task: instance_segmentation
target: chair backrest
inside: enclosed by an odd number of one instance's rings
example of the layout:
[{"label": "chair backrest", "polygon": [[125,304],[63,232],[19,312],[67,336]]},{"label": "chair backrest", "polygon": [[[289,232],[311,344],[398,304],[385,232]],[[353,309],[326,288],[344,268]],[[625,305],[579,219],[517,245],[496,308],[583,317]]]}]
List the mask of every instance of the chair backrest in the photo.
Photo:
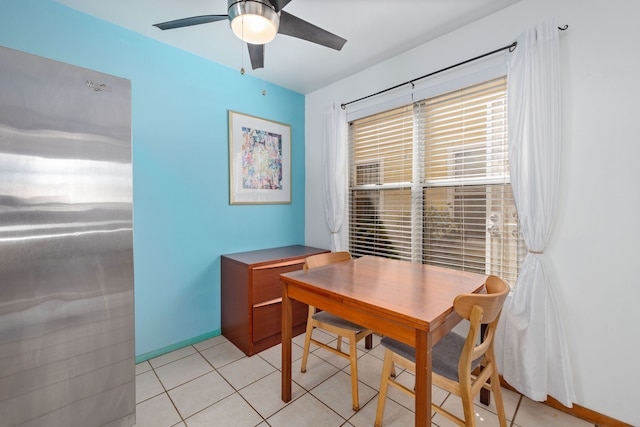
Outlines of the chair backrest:
[{"label": "chair backrest", "polygon": [[472,310],[475,305],[479,306],[482,310],[481,324],[488,324],[494,321],[499,315],[510,288],[503,280],[495,276],[488,276],[485,285],[487,293],[481,294],[462,294],[457,296],[454,300],[454,307],[457,313],[465,319],[470,320]]},{"label": "chair backrest", "polygon": [[325,253],[310,256],[306,258],[303,268],[305,270],[312,268],[318,267],[352,259],[351,254],[345,251]]},{"label": "chair backrest", "polygon": [[[461,382],[469,381],[473,361],[475,361],[487,353],[491,352],[490,358],[494,360],[493,349],[493,341],[502,308],[510,289],[509,285],[496,276],[489,276],[485,282],[486,294],[461,294],[454,299],[454,308],[459,315],[469,321],[469,332],[459,360],[458,375]],[[487,325],[482,341],[478,340],[482,325]]]}]

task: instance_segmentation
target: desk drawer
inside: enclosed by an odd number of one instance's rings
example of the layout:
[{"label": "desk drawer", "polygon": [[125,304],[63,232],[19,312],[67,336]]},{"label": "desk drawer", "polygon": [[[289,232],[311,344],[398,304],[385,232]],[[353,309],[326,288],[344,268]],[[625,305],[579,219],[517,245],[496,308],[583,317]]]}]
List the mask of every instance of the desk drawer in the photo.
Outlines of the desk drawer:
[{"label": "desk drawer", "polygon": [[251,272],[253,289],[252,304],[261,304],[273,300],[282,296],[281,284],[279,276],[281,274],[302,269],[304,263],[304,259],[296,259],[253,268]]},{"label": "desk drawer", "polygon": [[[280,334],[281,328],[282,304],[280,298],[263,305],[258,305],[253,307],[253,341],[255,342],[271,336],[275,334]],[[308,315],[308,306],[293,299],[292,312],[292,322],[293,326],[299,325],[305,323]]]}]

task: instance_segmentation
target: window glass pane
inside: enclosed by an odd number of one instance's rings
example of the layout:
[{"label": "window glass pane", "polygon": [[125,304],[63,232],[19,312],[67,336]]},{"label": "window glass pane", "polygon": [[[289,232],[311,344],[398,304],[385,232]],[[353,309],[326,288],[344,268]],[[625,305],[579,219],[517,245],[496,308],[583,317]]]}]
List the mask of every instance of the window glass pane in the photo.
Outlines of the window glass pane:
[{"label": "window glass pane", "polygon": [[355,167],[355,178],[352,174],[352,185],[401,183],[411,182],[412,176],[413,118],[412,109],[408,107],[403,107],[360,120],[352,123],[350,129],[352,141],[352,163]]},{"label": "window glass pane", "polygon": [[524,246],[519,232],[516,213],[510,185],[506,184],[483,185],[425,188],[424,193],[423,263],[481,273],[497,275],[513,284],[517,276],[518,268],[524,256]]},{"label": "window glass pane", "polygon": [[506,142],[506,78],[501,78],[476,86],[459,90],[423,101],[419,118],[423,121],[420,138],[424,142],[423,153],[425,172],[425,181],[430,184],[451,182],[460,183],[472,180],[483,180],[487,178],[504,179],[508,178],[508,152]]},{"label": "window glass pane", "polygon": [[425,190],[424,240],[423,244],[424,262],[430,264],[483,273],[485,269],[485,220],[486,200],[483,186],[474,188],[462,187],[444,187]]},{"label": "window glass pane", "polygon": [[353,256],[375,255],[398,259],[411,260],[411,191],[407,189],[391,189],[379,191],[360,190],[351,192],[350,208],[350,250]]}]

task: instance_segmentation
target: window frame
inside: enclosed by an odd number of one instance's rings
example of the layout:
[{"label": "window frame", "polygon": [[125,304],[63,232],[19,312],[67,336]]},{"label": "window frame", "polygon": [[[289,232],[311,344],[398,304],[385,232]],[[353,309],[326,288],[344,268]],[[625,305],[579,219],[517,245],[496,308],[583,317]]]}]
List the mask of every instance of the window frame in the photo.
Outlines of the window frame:
[{"label": "window frame", "polygon": [[[424,234],[426,225],[424,212],[428,203],[424,199],[427,189],[439,187],[446,188],[452,188],[458,185],[469,188],[475,185],[481,185],[485,187],[486,193],[485,200],[483,205],[486,213],[485,222],[489,219],[488,209],[489,203],[490,186],[497,184],[510,186],[510,180],[508,170],[495,176],[488,174],[474,178],[463,178],[449,177],[439,180],[429,179],[422,169],[424,164],[424,141],[420,144],[413,144],[418,138],[420,131],[414,123],[412,150],[412,172],[413,178],[411,182],[386,183],[382,180],[376,184],[371,183],[353,186],[352,173],[348,184],[348,204],[347,227],[348,232],[347,241],[349,250],[353,251],[352,244],[352,195],[355,190],[377,192],[379,198],[384,199],[386,190],[405,188],[411,191],[411,205],[410,220],[411,228],[410,255],[399,258],[414,262],[425,263]],[[515,277],[508,281],[514,284],[523,259],[524,245],[519,227],[516,221],[518,244],[516,248],[516,268]],[[352,125],[358,119],[353,119],[354,116],[349,116],[349,169],[354,165]],[[476,149],[485,152],[484,156],[485,162],[489,162],[491,158],[489,142]],[[490,258],[489,241],[489,228],[484,231],[485,251],[485,258]],[[492,80],[496,77],[504,77],[504,73],[499,73],[503,76],[492,76],[487,79],[458,87],[453,90],[465,89],[471,86]],[[413,108],[413,123],[417,122],[417,109]],[[465,150],[461,150],[457,147],[452,147],[453,151],[469,153]],[[501,248],[508,238],[504,236],[500,242]],[[430,92],[435,92],[434,88],[430,88]],[[505,83],[505,100],[506,98],[506,81]],[[411,104],[417,104],[424,101],[420,101]],[[441,86],[435,90],[442,90]],[[432,94],[436,97],[441,94]],[[356,257],[359,251],[355,250]],[[448,82],[449,87],[453,86]],[[507,178],[505,183],[505,173]]]}]

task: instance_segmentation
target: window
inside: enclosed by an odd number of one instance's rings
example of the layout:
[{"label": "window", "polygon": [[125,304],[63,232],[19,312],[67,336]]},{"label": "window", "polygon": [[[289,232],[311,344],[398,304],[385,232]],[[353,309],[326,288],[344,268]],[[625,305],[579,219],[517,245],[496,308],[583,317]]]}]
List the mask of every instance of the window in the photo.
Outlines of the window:
[{"label": "window", "polygon": [[350,250],[354,256],[376,255],[496,275],[514,284],[524,253],[524,246],[519,229],[509,178],[506,116],[506,78],[503,77],[420,101],[413,104],[353,121],[349,127],[350,155],[350,193],[349,238]]}]

